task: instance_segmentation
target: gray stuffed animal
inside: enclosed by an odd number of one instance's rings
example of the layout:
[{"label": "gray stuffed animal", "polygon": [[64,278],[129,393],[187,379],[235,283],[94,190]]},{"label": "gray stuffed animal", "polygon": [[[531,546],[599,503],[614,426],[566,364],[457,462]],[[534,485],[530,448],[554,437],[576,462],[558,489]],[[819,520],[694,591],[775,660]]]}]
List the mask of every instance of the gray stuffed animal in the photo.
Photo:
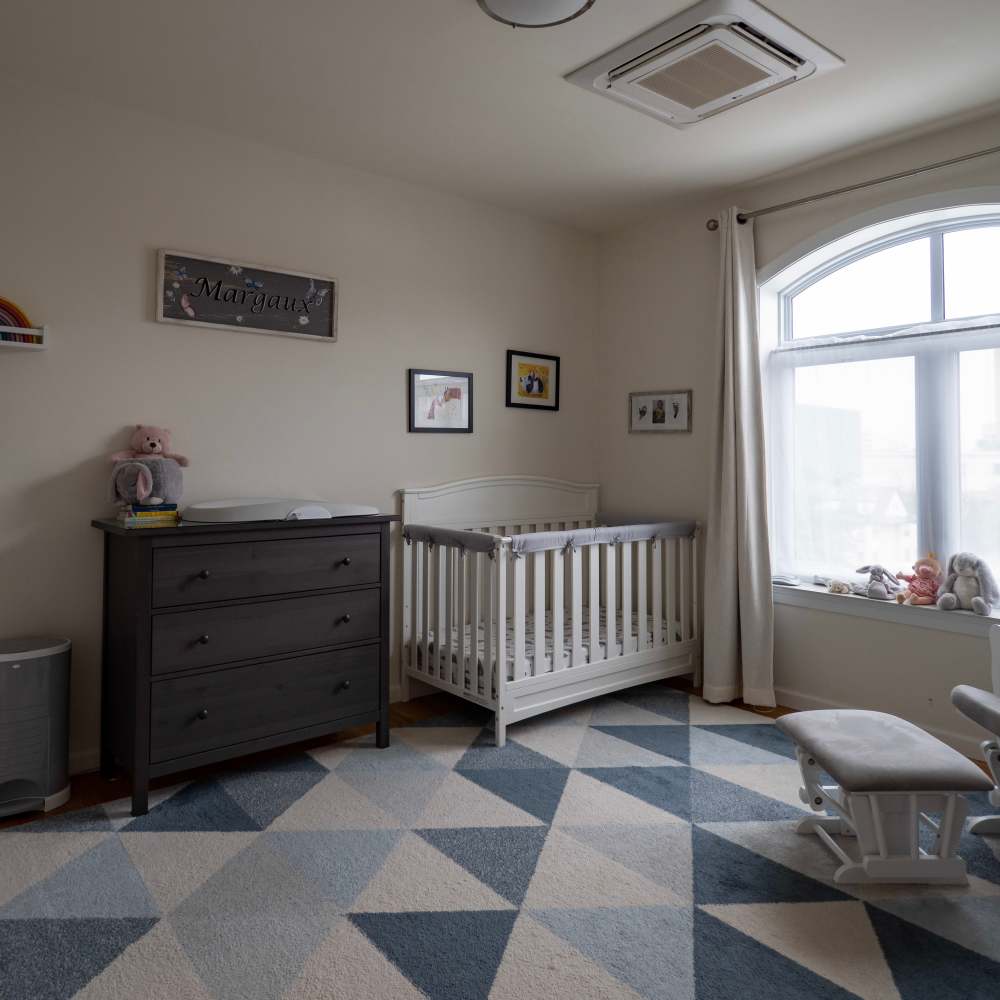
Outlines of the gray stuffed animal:
[{"label": "gray stuffed animal", "polygon": [[869,581],[865,584],[854,584],[855,593],[872,599],[885,601],[894,599],[895,593],[902,587],[896,576],[879,564],[871,564],[859,568],[856,572],[869,574]]},{"label": "gray stuffed animal", "polygon": [[942,586],[937,605],[941,610],[968,610],[980,615],[989,615],[992,609],[1000,600],[1000,593],[995,580],[987,564],[972,553],[962,552],[953,555],[949,561],[946,580]]},{"label": "gray stuffed animal", "polygon": [[183,491],[183,475],[179,463],[171,458],[156,457],[117,461],[112,468],[109,485],[111,501],[121,504],[146,504],[175,503],[180,501]]}]

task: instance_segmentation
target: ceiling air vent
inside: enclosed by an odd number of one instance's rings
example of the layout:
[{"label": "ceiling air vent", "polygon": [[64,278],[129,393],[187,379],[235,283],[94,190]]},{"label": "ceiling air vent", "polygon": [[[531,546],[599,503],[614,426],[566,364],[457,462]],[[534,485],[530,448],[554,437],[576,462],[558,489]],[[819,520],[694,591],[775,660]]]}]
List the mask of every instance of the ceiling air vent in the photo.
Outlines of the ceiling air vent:
[{"label": "ceiling air vent", "polygon": [[598,92],[677,127],[684,127],[800,79],[840,67],[844,61],[752,0],[706,0],[573,72],[567,78],[570,82]]}]

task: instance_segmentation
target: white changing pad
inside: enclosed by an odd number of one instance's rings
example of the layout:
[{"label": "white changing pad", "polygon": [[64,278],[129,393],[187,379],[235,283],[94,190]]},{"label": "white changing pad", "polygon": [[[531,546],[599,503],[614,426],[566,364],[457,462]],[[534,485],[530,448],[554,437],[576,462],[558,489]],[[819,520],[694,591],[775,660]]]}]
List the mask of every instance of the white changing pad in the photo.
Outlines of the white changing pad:
[{"label": "white changing pad", "polygon": [[199,523],[227,523],[277,520],[322,519],[340,517],[377,515],[379,511],[375,507],[353,504],[332,504],[318,499],[273,498],[238,498],[208,501],[190,505],[184,508],[182,520]]}]

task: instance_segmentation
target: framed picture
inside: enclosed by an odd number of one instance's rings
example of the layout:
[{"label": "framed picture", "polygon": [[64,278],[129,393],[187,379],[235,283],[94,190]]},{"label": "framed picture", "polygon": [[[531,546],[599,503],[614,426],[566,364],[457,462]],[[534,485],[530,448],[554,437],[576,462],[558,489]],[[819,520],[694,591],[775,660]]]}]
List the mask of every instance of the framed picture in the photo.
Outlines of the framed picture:
[{"label": "framed picture", "polygon": [[692,390],[663,390],[661,391],[637,392],[629,393],[629,433],[665,432],[687,432],[691,431],[692,407]]},{"label": "framed picture", "polygon": [[473,375],[467,372],[408,369],[408,432],[451,433],[473,433]]},{"label": "framed picture", "polygon": [[507,350],[506,406],[555,411],[559,409],[559,375],[560,357],[514,350]]},{"label": "framed picture", "polygon": [[226,259],[205,257],[171,250],[159,250],[158,257],[156,320],[167,323],[269,334],[329,343],[336,342],[338,286],[332,278],[296,272],[274,270]]}]

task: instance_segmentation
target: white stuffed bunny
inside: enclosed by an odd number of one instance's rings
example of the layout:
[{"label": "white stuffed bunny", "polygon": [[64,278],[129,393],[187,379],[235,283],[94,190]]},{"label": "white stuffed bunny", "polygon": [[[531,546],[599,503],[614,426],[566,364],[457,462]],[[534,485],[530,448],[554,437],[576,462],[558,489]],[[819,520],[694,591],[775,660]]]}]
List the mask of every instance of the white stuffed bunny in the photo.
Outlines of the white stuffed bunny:
[{"label": "white stuffed bunny", "polygon": [[968,610],[980,615],[989,615],[992,609],[1000,600],[1000,592],[989,568],[985,562],[971,553],[963,552],[953,555],[949,561],[947,578],[941,589],[937,605],[941,610]]}]

